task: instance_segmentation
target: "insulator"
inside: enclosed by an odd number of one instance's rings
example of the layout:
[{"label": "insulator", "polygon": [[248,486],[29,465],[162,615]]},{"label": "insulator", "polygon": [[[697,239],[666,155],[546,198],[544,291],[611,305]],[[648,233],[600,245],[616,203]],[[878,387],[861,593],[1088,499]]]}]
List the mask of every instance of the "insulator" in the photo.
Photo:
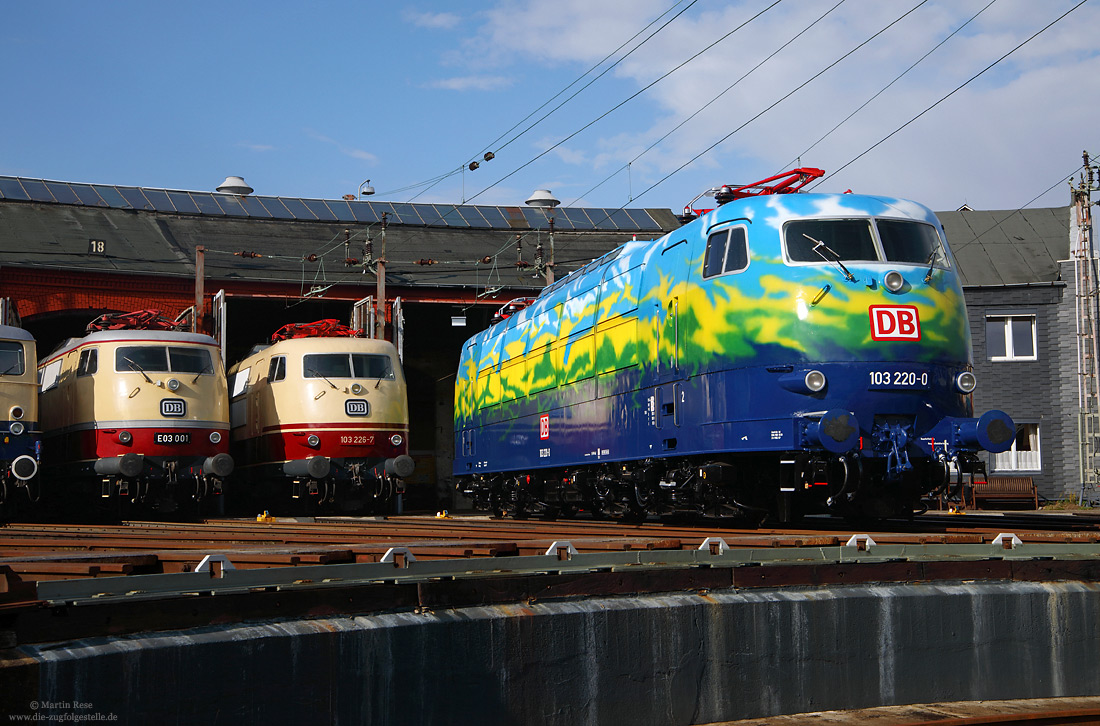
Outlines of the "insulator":
[{"label": "insulator", "polygon": [[479,162],[475,161],[469,163],[468,167],[470,171],[472,171],[476,170],[480,166]]},{"label": "insulator", "polygon": [[520,268],[526,268],[531,266],[531,264],[530,263],[526,261],[521,259],[516,262],[516,266]]},{"label": "insulator", "polygon": [[234,253],[234,254],[243,258],[259,258],[263,256],[262,254],[250,251],[241,251]]},{"label": "insulator", "polygon": [[485,161],[489,161],[496,157],[494,153],[490,151],[491,152],[486,152],[483,157],[484,162]]},{"label": "insulator", "polygon": [[318,257],[316,254],[312,254],[305,256],[303,259],[308,262],[313,262],[317,261]]},{"label": "insulator", "polygon": [[436,260],[429,258],[425,259],[423,258],[418,260],[417,260],[415,264],[420,265],[432,265],[436,264]]},{"label": "insulator", "polygon": [[345,266],[355,266],[359,264],[359,260],[356,258],[347,257],[344,262]]},{"label": "insulator", "polygon": [[489,256],[485,256],[479,261],[483,264],[489,264],[492,260],[493,259]]}]

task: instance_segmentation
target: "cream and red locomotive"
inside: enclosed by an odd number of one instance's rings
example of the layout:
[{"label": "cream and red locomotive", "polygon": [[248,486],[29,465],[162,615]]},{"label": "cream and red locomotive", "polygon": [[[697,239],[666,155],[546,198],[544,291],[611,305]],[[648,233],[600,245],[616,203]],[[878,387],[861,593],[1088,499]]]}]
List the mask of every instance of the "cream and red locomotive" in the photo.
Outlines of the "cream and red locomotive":
[{"label": "cream and red locomotive", "polygon": [[227,384],[218,343],[210,336],[178,331],[175,324],[153,311],[103,316],[89,325],[85,337],[68,340],[38,364],[45,472],[55,494],[68,499],[72,487],[99,497],[114,512],[125,511],[131,505],[167,514],[182,508],[196,514],[204,501],[215,498],[207,509],[218,511],[223,482],[233,469],[233,461],[228,452],[229,416]]},{"label": "cream and red locomotive", "polygon": [[388,341],[355,337],[358,332],[331,319],[311,324],[291,324],[274,333],[271,345],[260,346],[230,369],[232,441],[234,456],[240,464],[233,483],[243,493],[249,493],[256,504],[272,510],[297,504],[296,509],[336,508],[340,510],[383,512],[394,505],[415,465],[408,453],[409,422],[406,386],[395,346]]}]

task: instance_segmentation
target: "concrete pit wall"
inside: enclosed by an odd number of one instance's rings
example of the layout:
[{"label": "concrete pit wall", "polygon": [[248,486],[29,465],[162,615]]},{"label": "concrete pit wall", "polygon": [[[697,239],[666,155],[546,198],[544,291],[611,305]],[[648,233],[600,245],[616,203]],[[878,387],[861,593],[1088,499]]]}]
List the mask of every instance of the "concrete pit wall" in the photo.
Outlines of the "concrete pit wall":
[{"label": "concrete pit wall", "polygon": [[1100,586],[1082,583],[996,583],[856,586],[595,599],[240,625],[17,648],[21,664],[0,669],[0,684],[17,707],[16,687],[45,714],[70,712],[72,703],[85,704],[84,713],[117,714],[119,723],[566,724],[689,724],[822,710],[947,701],[1100,695]]}]

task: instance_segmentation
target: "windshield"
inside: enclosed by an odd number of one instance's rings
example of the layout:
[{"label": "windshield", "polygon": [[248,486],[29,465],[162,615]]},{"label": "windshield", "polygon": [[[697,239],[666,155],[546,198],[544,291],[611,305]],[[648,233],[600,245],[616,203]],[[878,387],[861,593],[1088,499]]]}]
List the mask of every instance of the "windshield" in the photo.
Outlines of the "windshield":
[{"label": "windshield", "polygon": [[[877,261],[878,257],[873,238],[869,218],[855,220],[802,220],[789,223],[785,229],[785,241],[788,258],[796,262],[824,262],[836,259],[847,261]],[[824,246],[816,250],[821,242]]]},{"label": "windshield", "polygon": [[154,345],[119,347],[116,351],[116,371],[172,372],[183,373],[213,373],[210,352],[203,348]]},{"label": "windshield", "polygon": [[[917,264],[930,264],[934,262],[941,267],[946,265],[946,256],[943,252],[937,230],[932,225],[914,222],[890,220],[879,220],[877,224],[887,261],[903,262]],[[932,260],[935,254],[938,259]]]},{"label": "windshield", "polygon": [[339,353],[331,354],[313,354],[304,356],[303,363],[304,377],[309,378],[360,378],[393,379],[394,374],[390,358],[384,355]]},{"label": "windshield", "polygon": [[0,375],[22,375],[25,371],[25,367],[23,351],[23,347],[20,343],[11,341],[0,341]]},{"label": "windshield", "polygon": [[947,266],[947,258],[937,230],[933,225],[915,221],[878,219],[873,222],[881,248],[877,247],[871,219],[831,219],[827,220],[799,220],[788,223],[784,230],[784,243],[788,261],[825,264],[834,261],[886,261],[922,265],[935,264],[942,267]]}]

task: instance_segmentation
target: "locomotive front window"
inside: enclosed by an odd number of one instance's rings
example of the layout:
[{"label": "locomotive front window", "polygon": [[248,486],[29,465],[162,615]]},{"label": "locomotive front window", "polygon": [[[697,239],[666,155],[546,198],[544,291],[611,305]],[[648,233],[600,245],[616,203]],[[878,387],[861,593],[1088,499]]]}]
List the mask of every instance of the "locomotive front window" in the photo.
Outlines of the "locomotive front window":
[{"label": "locomotive front window", "polygon": [[25,365],[23,351],[23,347],[20,343],[12,341],[0,341],[0,375],[22,375],[25,371]]},{"label": "locomotive front window", "polygon": [[937,230],[932,225],[910,221],[878,220],[877,224],[885,255],[888,261],[918,264],[935,264],[940,267],[946,267],[947,258],[943,251]]},{"label": "locomotive front window", "polygon": [[116,371],[124,372],[129,371],[162,372],[167,371],[167,349],[162,346],[129,346],[116,349]]},{"label": "locomotive front window", "polygon": [[182,373],[214,373],[211,364],[210,352],[206,349],[186,347],[168,347],[171,371]]},{"label": "locomotive front window", "polygon": [[202,374],[202,373],[213,374],[209,350],[199,348],[156,346],[122,346],[116,350],[115,367],[117,371],[169,372]]},{"label": "locomotive front window", "polygon": [[304,377],[309,378],[361,378],[394,379],[394,374],[390,358],[383,355],[338,353],[340,354],[313,354],[304,356],[303,363]]},{"label": "locomotive front window", "polygon": [[788,259],[794,262],[809,262],[825,264],[836,259],[843,261],[877,261],[878,257],[871,230],[870,219],[842,220],[801,220],[788,223],[784,231],[784,240]]}]

